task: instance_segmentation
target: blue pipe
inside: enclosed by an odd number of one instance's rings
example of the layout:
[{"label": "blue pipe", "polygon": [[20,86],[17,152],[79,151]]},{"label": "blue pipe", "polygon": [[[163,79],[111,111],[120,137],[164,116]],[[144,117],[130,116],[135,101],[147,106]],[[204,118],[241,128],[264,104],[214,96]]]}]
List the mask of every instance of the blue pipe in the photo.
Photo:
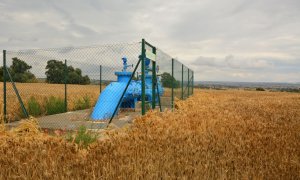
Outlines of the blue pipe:
[{"label": "blue pipe", "polygon": [[[127,72],[126,70],[128,66],[126,58],[122,58],[123,60],[123,68],[121,72],[115,72],[115,74],[118,78],[117,77],[117,82],[113,82],[108,85],[102,92],[99,97],[92,113],[91,118],[96,121],[97,120],[103,120],[110,119],[121,97],[132,74],[132,72]],[[122,100],[122,102],[119,108],[135,108],[136,102],[141,100],[141,80],[132,80]],[[151,101],[152,99],[152,75],[149,75],[147,70],[145,75],[146,83],[146,100]],[[158,83],[159,95],[162,96],[164,90],[159,81]],[[148,60],[146,60],[146,69],[148,69],[150,63],[147,63]]]}]

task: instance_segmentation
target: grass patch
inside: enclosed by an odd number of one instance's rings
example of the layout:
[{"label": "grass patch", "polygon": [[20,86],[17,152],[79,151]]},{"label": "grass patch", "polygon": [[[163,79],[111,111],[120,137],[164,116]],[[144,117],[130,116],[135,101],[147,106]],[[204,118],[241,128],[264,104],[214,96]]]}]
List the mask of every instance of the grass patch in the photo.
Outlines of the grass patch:
[{"label": "grass patch", "polygon": [[38,102],[35,97],[31,96],[28,100],[27,102],[27,106],[29,115],[34,116],[38,116],[42,114],[42,110],[41,106]]},{"label": "grass patch", "polygon": [[91,101],[89,96],[87,95],[86,95],[82,98],[78,99],[74,102],[75,106],[74,104],[74,110],[80,110],[87,109],[91,107]]},{"label": "grass patch", "polygon": [[65,103],[63,99],[58,97],[50,96],[52,97],[46,98],[45,103],[45,107],[47,115],[49,115],[61,113],[65,112]]},{"label": "grass patch", "polygon": [[66,140],[70,142],[74,142],[79,145],[80,148],[87,148],[88,146],[89,145],[97,140],[97,135],[94,135],[88,132],[85,126],[80,126],[76,135],[74,136],[73,137],[71,133],[67,133]]}]

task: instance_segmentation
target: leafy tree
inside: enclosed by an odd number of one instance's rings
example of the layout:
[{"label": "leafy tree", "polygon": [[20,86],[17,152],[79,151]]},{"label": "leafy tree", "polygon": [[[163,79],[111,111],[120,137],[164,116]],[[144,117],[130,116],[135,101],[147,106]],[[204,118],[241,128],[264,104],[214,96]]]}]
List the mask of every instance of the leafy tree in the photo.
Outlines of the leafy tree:
[{"label": "leafy tree", "polygon": [[49,60],[47,63],[46,70],[47,70],[45,74],[46,74],[46,82],[51,83],[56,83],[60,84],[64,83],[64,63],[61,61],[53,60]]},{"label": "leafy tree", "polygon": [[[60,84],[64,83],[65,79],[65,66],[63,62],[61,61],[54,60],[50,60],[47,62],[46,71],[46,82],[51,83],[56,83]],[[73,66],[68,66],[67,69],[67,83],[72,84],[90,84],[90,80],[88,76],[82,76],[82,72],[81,69],[72,67]]]},{"label": "leafy tree", "polygon": [[82,77],[82,83],[80,84],[90,84],[90,78],[86,75]]},{"label": "leafy tree", "polygon": [[256,88],[256,91],[265,91],[265,89],[261,87]]},{"label": "leafy tree", "polygon": [[30,69],[33,67],[29,65],[25,62],[21,60],[16,57],[15,57],[11,59],[13,60],[11,67],[10,65],[10,67],[13,72],[23,74],[21,73],[29,72],[29,68]]},{"label": "leafy tree", "polygon": [[17,82],[36,82],[36,78],[34,74],[32,74],[29,70],[33,67],[29,65],[25,62],[26,61],[21,60],[16,57],[12,58],[13,61],[11,66],[10,67],[10,71],[14,81]]},{"label": "leafy tree", "polygon": [[173,83],[174,81],[174,86],[173,86],[174,88],[178,88],[180,83],[177,81],[176,80],[174,77],[172,77],[170,73],[164,72],[161,76],[161,81],[163,86],[165,87],[172,88],[172,81]]},{"label": "leafy tree", "polygon": [[[16,57],[12,58],[12,64],[8,69],[13,79],[13,81],[18,82],[37,82],[35,75],[33,74],[29,71],[32,67],[25,62],[26,61],[21,60]],[[1,80],[3,80],[2,73],[3,75],[3,68],[2,66],[1,75]]]}]

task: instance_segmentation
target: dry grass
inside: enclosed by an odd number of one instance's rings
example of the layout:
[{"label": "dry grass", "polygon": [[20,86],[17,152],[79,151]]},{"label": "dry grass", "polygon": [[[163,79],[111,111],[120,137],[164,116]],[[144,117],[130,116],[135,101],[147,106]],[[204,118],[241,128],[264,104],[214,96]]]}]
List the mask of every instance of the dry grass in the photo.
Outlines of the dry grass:
[{"label": "dry grass", "polygon": [[59,137],[51,137],[41,133],[33,134],[21,134],[0,130],[0,164],[1,168],[0,179],[7,179],[15,178],[26,179],[163,179],[300,179],[300,94],[260,92],[230,91],[202,91],[196,93],[193,97],[183,102],[178,102],[176,112],[151,112],[142,118],[136,119],[131,129],[110,132],[107,139],[99,141],[86,150],[79,150],[75,144],[68,143]]},{"label": "dry grass", "polygon": [[[16,83],[16,85],[24,103],[26,105],[30,97],[35,97],[35,98],[41,106],[45,106],[45,98],[49,98],[51,96],[59,97],[64,98],[64,84],[57,84],[35,83]],[[98,98],[100,89],[99,90],[99,85],[67,85],[68,109],[70,110],[74,110],[75,102],[79,99],[85,96],[89,96],[91,103],[91,107],[95,104]],[[11,84],[9,82],[7,85],[7,111],[9,120],[18,120],[22,117],[21,112],[21,108],[19,102]],[[3,105],[3,85],[1,82],[0,87],[0,92],[1,90],[0,99],[1,105],[0,114],[2,117]]]}]

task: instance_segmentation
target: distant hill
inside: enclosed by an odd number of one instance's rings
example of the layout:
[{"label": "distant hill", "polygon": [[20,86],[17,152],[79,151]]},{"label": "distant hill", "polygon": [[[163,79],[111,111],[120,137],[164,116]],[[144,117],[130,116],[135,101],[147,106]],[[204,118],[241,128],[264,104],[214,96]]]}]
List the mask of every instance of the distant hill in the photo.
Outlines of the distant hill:
[{"label": "distant hill", "polygon": [[298,83],[292,83],[272,82],[231,82],[211,81],[195,81],[195,84],[194,82],[195,87],[211,89],[225,89],[232,88],[254,90],[257,88],[261,88],[272,91],[281,91],[296,92],[300,92],[300,82]]}]

